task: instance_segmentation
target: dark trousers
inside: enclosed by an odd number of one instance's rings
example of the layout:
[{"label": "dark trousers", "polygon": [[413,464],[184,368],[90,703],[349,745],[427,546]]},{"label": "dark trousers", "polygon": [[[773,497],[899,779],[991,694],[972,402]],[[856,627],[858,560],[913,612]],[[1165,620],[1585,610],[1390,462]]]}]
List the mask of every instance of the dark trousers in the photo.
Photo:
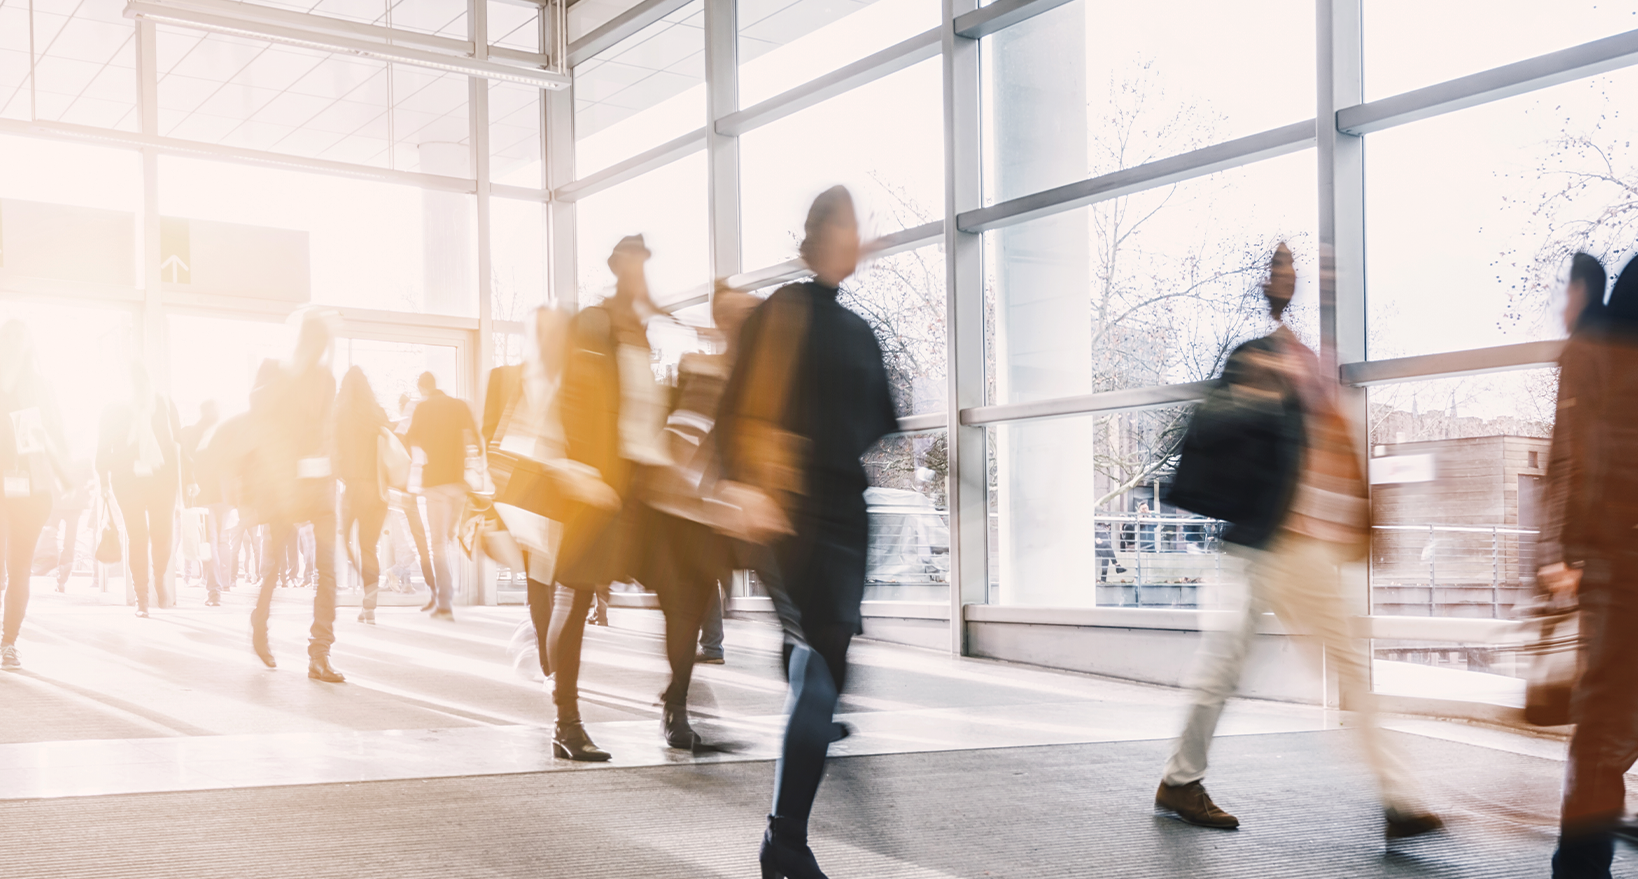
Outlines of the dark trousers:
[{"label": "dark trousers", "polygon": [[24,497],[0,499],[0,536],[4,541],[4,599],[3,632],[0,636],[0,644],[15,644],[25,615],[29,597],[32,558],[52,504],[52,494],[43,492]]},{"label": "dark trousers", "polygon": [[1606,879],[1610,874],[1614,843],[1612,831],[1625,812],[1624,774],[1638,759],[1638,642],[1638,554],[1610,560],[1588,560],[1584,573],[1579,600],[1584,649],[1584,670],[1573,697],[1572,710],[1576,725],[1569,750],[1559,845],[1553,860],[1554,879]]},{"label": "dark trousers", "polygon": [[[309,520],[313,528],[315,565],[317,575],[309,649],[311,659],[327,656],[335,639],[336,599],[335,552],[337,540],[336,520],[334,511],[315,512]],[[269,528],[268,551],[264,553],[262,582],[252,620],[253,634],[265,639],[273,595],[277,588],[277,572],[282,553],[277,549],[295,544],[301,522],[273,522]]]},{"label": "dark trousers", "polygon": [[553,616],[555,586],[531,578],[526,580],[526,600],[536,637],[539,662],[543,676],[551,677],[553,672],[549,652],[549,634]]},{"label": "dark trousers", "polygon": [[422,515],[419,495],[405,495],[406,501],[404,508],[411,535],[417,551],[424,582],[435,597],[437,593],[436,588],[436,579],[430,552],[425,521]]},{"label": "dark trousers", "polygon": [[546,644],[550,670],[554,675],[554,700],[559,725],[580,721],[578,707],[578,681],[584,632],[590,607],[596,592],[591,588],[572,588],[560,585],[556,588]]},{"label": "dark trousers", "polygon": [[380,576],[378,544],[388,509],[386,502],[380,498],[373,485],[355,490],[350,488],[343,494],[342,507],[341,539],[351,555],[352,537],[355,524],[357,528],[358,556],[354,561],[362,579],[364,588],[363,609],[372,611],[377,605]]},{"label": "dark trousers", "polygon": [[822,779],[828,750],[835,728],[834,714],[846,677],[846,655],[853,633],[852,624],[824,624],[807,633],[806,641],[792,645],[788,667],[791,713],[787,721],[781,754],[777,763],[773,813],[785,827],[805,833],[815,798]]},{"label": "dark trousers", "polygon": [[[672,677],[664,697],[665,704],[674,708],[685,707],[703,621],[714,595],[719,595],[720,583],[731,571],[730,555],[723,539],[706,526],[674,516],[656,514],[657,532],[666,543],[663,582],[656,583],[666,627],[666,651]],[[717,651],[721,652],[720,621]]]},{"label": "dark trousers", "polygon": [[163,580],[171,558],[177,497],[177,489],[173,473],[170,478],[159,475],[114,480],[113,489],[126,529],[128,562],[138,608],[148,608],[150,583],[155,598],[163,605],[166,599]]}]

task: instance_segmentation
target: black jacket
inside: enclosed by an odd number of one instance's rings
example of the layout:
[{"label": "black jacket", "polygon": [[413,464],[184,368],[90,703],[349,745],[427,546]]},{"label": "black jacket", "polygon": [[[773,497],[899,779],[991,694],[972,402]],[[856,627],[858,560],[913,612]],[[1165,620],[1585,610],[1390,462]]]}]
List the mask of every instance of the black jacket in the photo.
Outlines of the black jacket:
[{"label": "black jacket", "polygon": [[1264,547],[1285,519],[1298,481],[1305,440],[1304,413],[1298,393],[1270,362],[1279,355],[1279,341],[1271,335],[1243,343],[1230,355],[1221,378],[1193,416],[1183,442],[1180,459],[1165,500],[1175,506],[1230,523],[1222,539],[1250,547]]}]

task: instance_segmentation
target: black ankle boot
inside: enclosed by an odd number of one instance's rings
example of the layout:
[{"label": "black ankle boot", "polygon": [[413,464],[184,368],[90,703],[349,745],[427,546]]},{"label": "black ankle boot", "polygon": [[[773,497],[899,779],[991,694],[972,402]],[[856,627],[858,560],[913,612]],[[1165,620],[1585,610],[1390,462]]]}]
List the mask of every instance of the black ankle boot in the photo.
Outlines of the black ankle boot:
[{"label": "black ankle boot", "polygon": [[579,720],[556,723],[553,744],[554,755],[559,758],[583,762],[604,762],[611,759],[611,754],[597,747],[592,741]]},{"label": "black ankle boot", "polygon": [[807,843],[805,827],[798,831],[791,828],[788,819],[769,816],[769,823],[762,842],[759,858],[763,879],[828,879],[817,864],[815,857]]},{"label": "black ankle boot", "polygon": [[668,746],[675,749],[694,751],[701,743],[700,737],[693,731],[689,722],[686,707],[667,704],[663,707],[662,734]]}]

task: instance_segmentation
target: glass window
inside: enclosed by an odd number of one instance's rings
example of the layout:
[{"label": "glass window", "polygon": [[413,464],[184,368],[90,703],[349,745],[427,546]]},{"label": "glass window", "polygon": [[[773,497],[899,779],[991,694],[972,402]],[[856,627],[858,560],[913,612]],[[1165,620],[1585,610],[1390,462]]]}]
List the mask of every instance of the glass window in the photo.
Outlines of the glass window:
[{"label": "glass window", "polygon": [[986,196],[991,201],[1017,197],[1314,117],[1314,4],[1280,0],[1247,5],[1191,0],[1136,4],[1076,0],[984,39]]},{"label": "glass window", "polygon": [[540,8],[531,4],[488,0],[487,15],[490,44],[531,52],[540,52]]},{"label": "glass window", "polygon": [[1375,359],[1457,350],[1563,336],[1557,302],[1570,255],[1582,249],[1604,260],[1612,280],[1633,252],[1638,213],[1634,213],[1630,187],[1638,183],[1638,154],[1631,148],[1638,126],[1619,110],[1638,97],[1638,70],[1629,69],[1369,134],[1366,155],[1366,240],[1370,356]]},{"label": "glass window", "polygon": [[646,268],[652,297],[659,306],[705,292],[709,279],[707,224],[706,156],[698,153],[576,202],[579,297],[581,306],[598,301],[612,291],[614,280],[606,261],[619,239],[640,233],[653,256]]},{"label": "glass window", "polygon": [[493,318],[498,321],[522,321],[530,310],[547,302],[547,207],[543,202],[493,198],[491,204],[492,299]]},{"label": "glass window", "polygon": [[638,0],[578,0],[569,6],[567,13],[568,25],[568,37],[571,42],[577,40],[635,6]]},{"label": "glass window", "polygon": [[[123,4],[110,0],[92,0],[76,4],[8,4],[0,10],[0,96],[0,116],[30,119],[31,108],[38,119],[136,131],[140,123],[136,108],[135,27],[122,16]],[[27,83],[32,35],[37,80],[32,97]]]},{"label": "glass window", "polygon": [[90,469],[97,442],[99,421],[104,407],[122,396],[130,363],[138,354],[137,336],[140,318],[134,309],[88,305],[64,305],[44,300],[0,299],[0,322],[18,318],[31,329],[39,368],[54,392],[71,458]]},{"label": "glass window", "polygon": [[[242,265],[269,258],[260,242],[287,242],[290,231],[304,236],[311,301],[328,305],[464,316],[476,315],[476,240],[475,199],[470,195],[371,181],[162,155],[159,166],[159,209],[163,216],[260,227],[231,238],[231,264]],[[273,265],[296,285],[302,273],[282,259]],[[264,297],[303,301],[300,292],[281,289],[263,293]],[[200,293],[234,293],[199,278]],[[194,248],[192,256],[201,263],[211,254]]]},{"label": "glass window", "polygon": [[265,360],[288,357],[294,343],[294,329],[285,321],[222,318],[174,313],[168,318],[171,394],[184,419],[197,412],[198,406],[207,400],[215,401],[223,418],[246,410],[257,370]]},{"label": "glass window", "polygon": [[856,200],[866,234],[884,234],[943,218],[943,151],[940,59],[934,58],[745,134],[741,139],[741,173],[743,200],[743,262],[749,270],[795,258],[804,219],[814,196],[834,184],[846,184]]},{"label": "glass window", "polygon": [[491,157],[490,178],[493,183],[538,188],[544,185],[543,172],[541,126],[542,122],[541,90],[532,87],[491,81],[489,87],[490,148]]},{"label": "glass window", "polygon": [[159,132],[164,136],[339,161],[461,177],[470,176],[467,78],[456,74],[232,36],[161,27],[157,29]]},{"label": "glass window", "polygon": [[944,247],[939,244],[899,253],[868,263],[862,271],[844,285],[841,303],[867,319],[881,344],[900,416],[944,411],[947,399],[946,372],[946,297]]},{"label": "glass window", "polygon": [[143,211],[141,153],[74,142],[0,135],[0,166],[11,172],[0,174],[0,264],[0,279],[25,277],[97,283],[132,288],[139,286],[141,259],[137,221]]},{"label": "glass window", "polygon": [[1161,501],[1193,406],[1173,407],[996,425],[987,430],[991,468],[991,504],[993,509],[991,602],[1015,606],[1089,607],[1105,606],[1190,608],[1213,604],[1222,598],[1210,590],[1233,581],[1237,573],[1233,559],[1221,551],[1220,524],[1174,508]]},{"label": "glass window", "polygon": [[[1516,605],[1535,596],[1535,541],[1541,522],[1544,478],[1556,404],[1556,369],[1539,369],[1371,387],[1368,394],[1373,537],[1370,564],[1370,595],[1372,615],[1512,619]],[[1373,689],[1381,693],[1521,706],[1529,657],[1509,645],[1388,639],[1373,640]]]},{"label": "glass window", "polygon": [[1312,345],[1317,339],[1314,152],[1307,151],[1115,199],[986,233],[990,400],[1001,404],[1210,379],[1237,344],[1272,329],[1259,288],[1275,243],[1287,240],[1297,257],[1298,291],[1288,319]]},{"label": "glass window", "polygon": [[703,2],[696,0],[574,69],[576,174],[583,177],[705,125]]},{"label": "glass window", "polygon": [[1363,38],[1366,100],[1373,100],[1638,28],[1638,12],[1630,4],[1608,3],[1601,0],[1562,0],[1552,3],[1537,3],[1526,0],[1444,0],[1435,4],[1409,0],[1367,0],[1363,5]]},{"label": "glass window", "polygon": [[864,598],[869,601],[948,602],[949,520],[946,489],[947,473],[947,433],[942,430],[891,435],[871,449],[863,459],[871,485],[865,492],[870,524]]},{"label": "glass window", "polygon": [[355,364],[365,372],[378,401],[388,413],[400,411],[399,401],[406,395],[417,397],[417,381],[422,372],[432,372],[436,379],[438,387],[453,396],[466,399],[472,396],[460,366],[460,349],[455,346],[355,338],[343,338],[336,341],[333,368],[338,377]]},{"label": "glass window", "polygon": [[936,0],[869,0],[835,3],[824,0],[738,0],[740,104],[747,107],[937,26],[942,9]]},{"label": "glass window", "polygon": [[1368,390],[1369,432],[1373,479],[1372,607],[1376,614],[1509,618],[1513,605],[1534,593],[1533,544],[1556,404],[1556,369],[1542,369],[1377,386]]}]

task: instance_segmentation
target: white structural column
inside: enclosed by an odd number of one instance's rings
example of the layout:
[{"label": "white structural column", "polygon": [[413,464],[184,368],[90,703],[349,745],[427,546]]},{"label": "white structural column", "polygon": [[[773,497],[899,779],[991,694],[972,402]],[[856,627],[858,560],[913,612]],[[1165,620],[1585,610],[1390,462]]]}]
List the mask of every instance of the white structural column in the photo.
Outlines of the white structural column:
[{"label": "white structural column", "polygon": [[[1362,98],[1361,0],[1317,0],[1317,153],[1319,209],[1319,234],[1322,250],[1320,294],[1322,363],[1335,376],[1338,364],[1365,360],[1366,350],[1364,203],[1364,146],[1362,137],[1339,132],[1336,122],[1336,109],[1356,105]],[[1362,457],[1369,452],[1365,388],[1342,388],[1341,401],[1356,428],[1355,444]],[[1370,613],[1368,569],[1361,564],[1348,572],[1350,612],[1364,616]],[[1334,704],[1339,696],[1327,675],[1327,704]]]},{"label": "white structural column", "polygon": [[[158,149],[146,146],[142,149],[143,211],[141,219],[143,312],[141,333],[142,357],[149,369],[156,387],[167,393],[170,389],[166,337],[166,325],[161,287],[161,246],[158,184]],[[155,25],[145,21],[136,23],[137,100],[142,134],[157,137],[157,69]]]},{"label": "white structural column", "polygon": [[[1093,391],[1090,319],[1090,218],[1085,210],[1069,210],[991,232],[989,275],[995,279],[995,385],[1001,402],[1026,402],[1084,395]],[[1094,419],[1007,423],[995,427],[1000,604],[1068,607],[1088,603],[1092,580],[1082,556],[1064,549],[1087,544],[1096,529],[1089,497],[1097,488],[1093,449],[1098,440]],[[991,103],[995,157],[990,161],[1001,196],[1040,192],[1063,180],[1080,180],[1088,175],[1085,8],[1070,4],[1053,11],[1050,26],[1042,18],[991,35],[992,88],[1008,97]]]},{"label": "white structural column", "polygon": [[[469,347],[472,364],[469,371],[471,392],[467,398],[478,401],[480,414],[488,371],[494,366],[494,320],[492,300],[493,290],[490,173],[489,81],[479,77],[468,77],[470,165],[475,181],[476,217],[476,256],[478,327],[476,345]],[[480,556],[466,562],[467,604],[490,605],[496,603],[495,566],[489,558]],[[486,59],[488,54],[487,0],[468,0],[468,26],[477,59]]]},{"label": "white structural column", "polygon": [[982,235],[960,231],[955,220],[961,212],[982,206],[979,40],[956,34],[954,18],[977,7],[977,0],[944,0],[943,69],[945,196],[944,236],[946,265],[947,427],[947,494],[950,519],[950,629],[952,653],[966,654],[965,606],[988,601],[988,471],[985,427],[961,425],[960,410],[982,406],[985,402]]},{"label": "white structural column", "polygon": [[706,0],[704,11],[707,94],[706,146],[708,155],[708,215],[711,278],[724,278],[742,272],[739,156],[738,136],[718,133],[715,122],[739,110],[737,0]]}]

